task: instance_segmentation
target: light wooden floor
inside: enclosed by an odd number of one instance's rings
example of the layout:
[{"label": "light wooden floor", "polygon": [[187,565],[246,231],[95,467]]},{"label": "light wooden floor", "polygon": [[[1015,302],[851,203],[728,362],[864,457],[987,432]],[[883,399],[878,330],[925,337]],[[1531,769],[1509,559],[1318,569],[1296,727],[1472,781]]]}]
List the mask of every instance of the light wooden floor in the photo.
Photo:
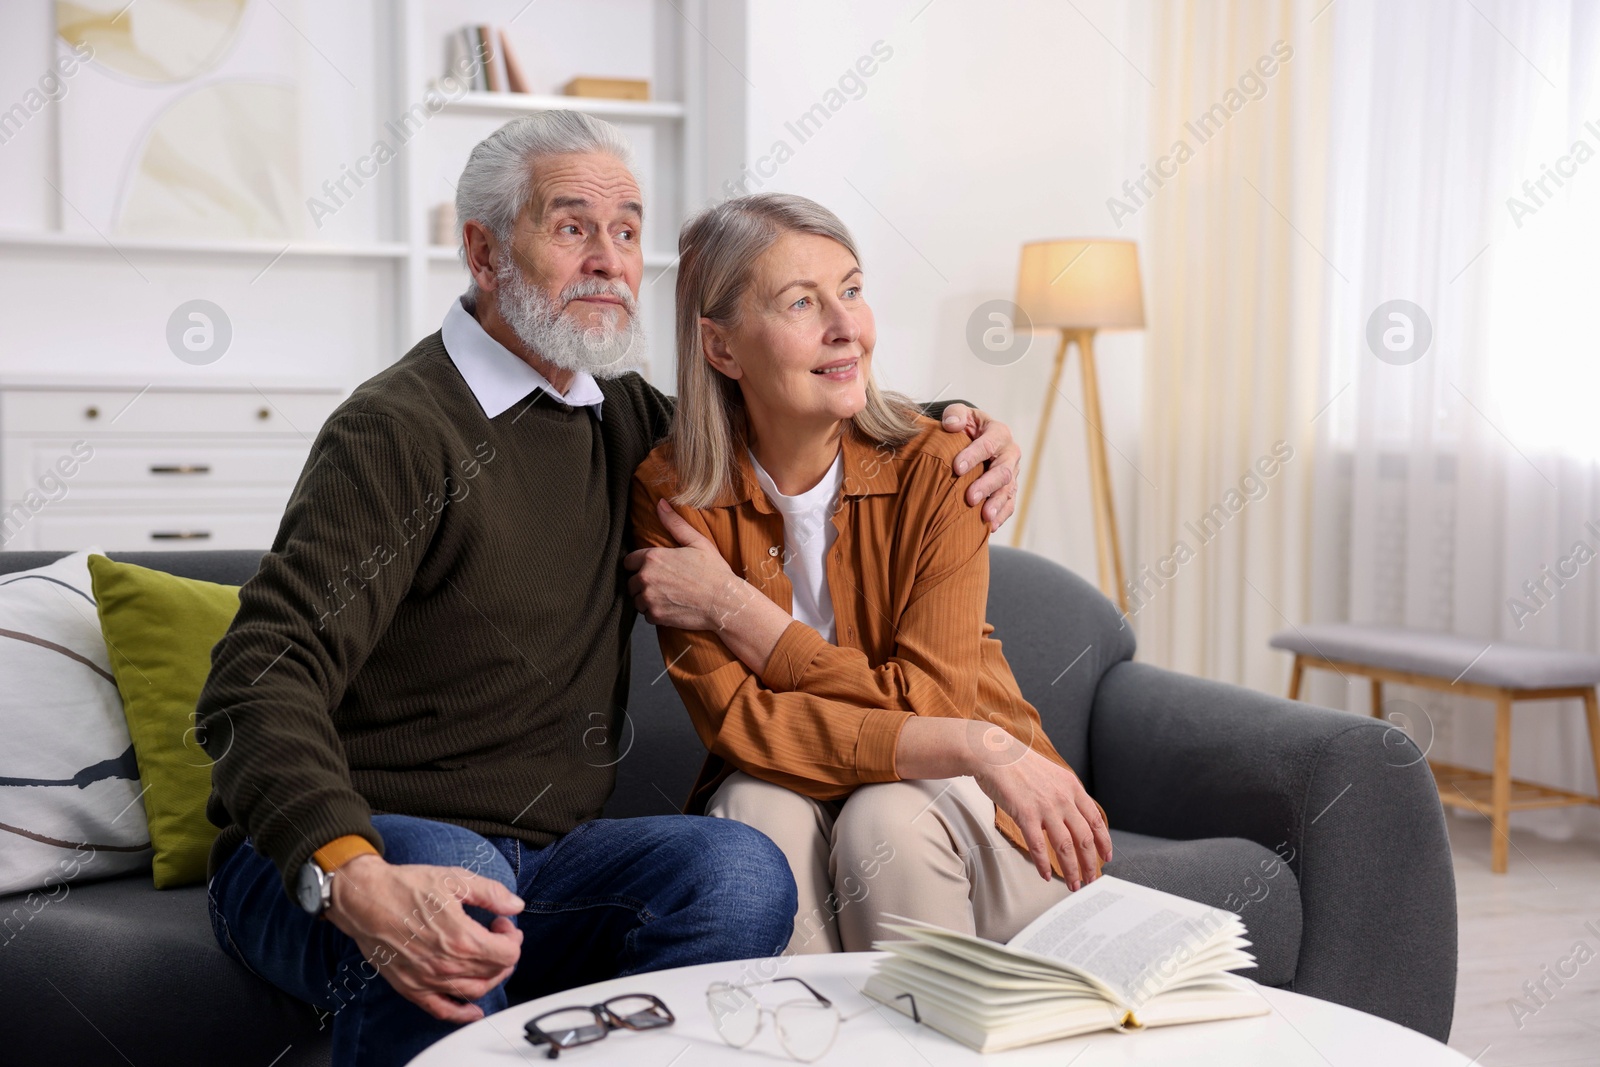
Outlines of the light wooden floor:
[{"label": "light wooden floor", "polygon": [[[1453,851],[1459,907],[1460,961],[1454,1024],[1449,1044],[1486,1067],[1533,1065],[1600,1065],[1600,937],[1584,927],[1587,921],[1600,930],[1600,843],[1589,841],[1554,842],[1513,829],[1509,873],[1497,876],[1489,873],[1489,827],[1486,819],[1446,815]],[[1527,997],[1522,983],[1540,981],[1547,965],[1554,974],[1557,962],[1568,959],[1582,940],[1594,954],[1561,989],[1549,982],[1551,993],[1544,1007]],[[1520,1028],[1508,1004],[1514,997],[1539,1010],[1522,1018]]]}]

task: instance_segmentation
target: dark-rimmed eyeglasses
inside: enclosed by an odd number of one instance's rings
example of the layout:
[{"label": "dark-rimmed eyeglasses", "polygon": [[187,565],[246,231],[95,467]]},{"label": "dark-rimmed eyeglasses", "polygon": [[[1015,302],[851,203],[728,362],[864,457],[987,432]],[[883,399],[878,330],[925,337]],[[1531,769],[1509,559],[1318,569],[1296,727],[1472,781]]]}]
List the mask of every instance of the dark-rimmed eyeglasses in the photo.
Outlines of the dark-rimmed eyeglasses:
[{"label": "dark-rimmed eyeglasses", "polygon": [[562,1051],[604,1039],[612,1030],[645,1031],[669,1026],[675,1022],[675,1016],[659,998],[645,993],[616,996],[600,1004],[559,1008],[539,1015],[525,1024],[525,1037],[531,1044],[548,1046],[547,1058],[556,1059]]}]

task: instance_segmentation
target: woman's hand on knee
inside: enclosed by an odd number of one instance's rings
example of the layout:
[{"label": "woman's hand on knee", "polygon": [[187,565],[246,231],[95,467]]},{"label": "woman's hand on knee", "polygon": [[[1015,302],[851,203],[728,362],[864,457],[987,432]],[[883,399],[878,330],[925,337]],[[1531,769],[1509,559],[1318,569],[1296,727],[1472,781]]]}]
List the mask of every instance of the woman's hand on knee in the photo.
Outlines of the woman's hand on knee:
[{"label": "woman's hand on knee", "polygon": [[[523,934],[512,917],[523,911],[525,903],[501,883],[462,868],[415,864],[390,864],[377,854],[353,858],[338,869],[326,918],[355,941],[372,970],[408,1000],[438,1019],[465,1024],[484,1017],[481,1009],[474,1003],[510,977],[520,959]],[[462,910],[469,904],[496,914],[487,928]]]},{"label": "woman's hand on knee", "polygon": [[1052,852],[1057,857],[1065,879],[1074,891],[1098,876],[1100,863],[1111,860],[1112,850],[1109,830],[1099,809],[1076,774],[1010,738],[1010,745],[984,747],[994,755],[973,772],[978,783],[997,805],[1017,822],[1040,876],[1048,881],[1052,873],[1050,859]]}]

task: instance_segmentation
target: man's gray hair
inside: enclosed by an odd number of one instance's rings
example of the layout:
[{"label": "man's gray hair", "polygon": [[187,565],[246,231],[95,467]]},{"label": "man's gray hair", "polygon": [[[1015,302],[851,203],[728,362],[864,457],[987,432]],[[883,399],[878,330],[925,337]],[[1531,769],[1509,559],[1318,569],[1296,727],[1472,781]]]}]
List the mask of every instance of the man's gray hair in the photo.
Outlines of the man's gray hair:
[{"label": "man's gray hair", "polygon": [[[631,171],[634,165],[632,147],[617,126],[582,113],[568,110],[554,110],[521,117],[501,127],[474,147],[456,188],[456,233],[459,255],[466,262],[462,228],[468,219],[480,221],[501,243],[509,241],[519,214],[528,206],[534,184],[536,163],[550,156],[601,151],[617,158]],[[469,291],[476,297],[477,287],[473,281]]]}]

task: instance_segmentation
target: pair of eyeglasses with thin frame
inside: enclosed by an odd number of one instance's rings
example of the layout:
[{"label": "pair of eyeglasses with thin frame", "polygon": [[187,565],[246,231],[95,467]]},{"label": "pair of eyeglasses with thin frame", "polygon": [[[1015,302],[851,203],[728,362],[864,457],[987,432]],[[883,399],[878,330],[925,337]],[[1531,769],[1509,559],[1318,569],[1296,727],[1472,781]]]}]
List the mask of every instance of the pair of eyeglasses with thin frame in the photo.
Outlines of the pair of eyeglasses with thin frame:
[{"label": "pair of eyeglasses with thin frame", "polygon": [[525,1025],[525,1038],[533,1044],[547,1046],[547,1058],[556,1059],[562,1051],[601,1040],[614,1030],[646,1031],[673,1025],[675,1016],[659,998],[645,993],[615,997],[596,1005],[560,1008],[539,1015]]},{"label": "pair of eyeglasses with thin frame", "polygon": [[[802,979],[793,976],[741,984],[714,982],[708,987],[706,995],[715,1031],[730,1046],[742,1049],[750,1045],[762,1029],[764,1016],[771,1015],[780,1045],[791,1058],[810,1063],[826,1054],[834,1044],[841,1024],[873,1010],[872,1006],[844,1016],[832,1002]],[[795,982],[809,994],[773,1007],[761,1004],[752,991],[759,987],[776,985],[781,982]]]}]

